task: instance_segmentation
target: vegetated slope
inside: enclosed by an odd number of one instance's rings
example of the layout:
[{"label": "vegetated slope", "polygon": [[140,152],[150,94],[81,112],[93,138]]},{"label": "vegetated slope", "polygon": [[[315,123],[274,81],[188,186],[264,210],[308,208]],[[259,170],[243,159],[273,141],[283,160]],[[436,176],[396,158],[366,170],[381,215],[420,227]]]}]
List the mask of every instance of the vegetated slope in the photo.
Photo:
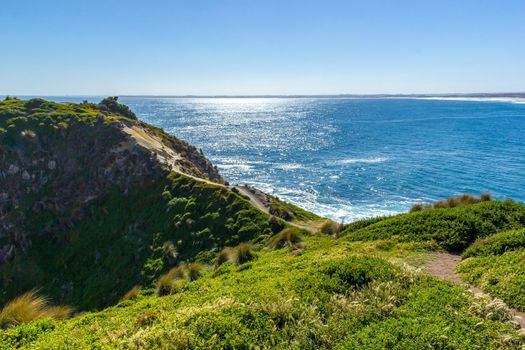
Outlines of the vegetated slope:
[{"label": "vegetated slope", "polygon": [[342,233],[350,240],[370,240],[390,238],[394,236],[403,241],[418,241],[433,240],[442,247],[448,250],[462,251],[478,238],[487,236],[503,230],[525,227],[525,205],[507,200],[502,202],[498,201],[490,201],[472,205],[451,208],[429,209],[388,217],[376,218],[348,225]]},{"label": "vegetated slope", "polygon": [[[525,309],[525,205],[508,200],[502,202],[498,201],[488,201],[449,208],[437,206],[427,206],[414,212],[388,217],[375,218],[354,223],[346,226],[343,232],[344,238],[351,241],[364,240],[391,239],[398,241],[433,241],[442,248],[456,252],[462,252],[462,257],[466,258],[457,268],[463,280],[476,286],[492,296],[501,298],[508,304],[521,310]],[[441,205],[452,202],[450,199],[437,202]]]},{"label": "vegetated slope", "polygon": [[467,249],[462,255],[467,258],[458,266],[458,271],[464,280],[475,285],[494,296],[501,298],[510,305],[521,310],[525,310],[525,229],[504,231],[482,239],[478,240]]},{"label": "vegetated slope", "polygon": [[243,197],[218,184],[225,183],[214,166],[194,147],[136,119],[133,113],[114,98],[108,98],[97,104],[54,103],[39,99],[25,101],[10,99],[0,102],[0,305],[29,289],[37,287],[55,302],[70,304],[78,309],[94,309],[111,304],[135,284],[148,285],[163,271],[179,261],[198,258],[207,260],[206,252],[214,252],[223,247],[272,233],[268,217],[256,209]]},{"label": "vegetated slope", "polygon": [[523,348],[523,338],[510,322],[511,316],[506,308],[467,292],[465,288],[427,276],[399,261],[399,257],[418,256],[433,245],[422,243],[351,242],[326,236],[305,237],[301,250],[291,251],[286,243],[283,248],[259,247],[249,262],[237,264],[227,261],[216,267],[203,270],[201,279],[179,283],[171,295],[159,297],[146,290],[136,297],[100,312],[81,315],[65,321],[41,320],[0,332],[0,348],[68,348],[83,349],[99,348],[225,349],[244,348],[311,349],[517,349]]}]

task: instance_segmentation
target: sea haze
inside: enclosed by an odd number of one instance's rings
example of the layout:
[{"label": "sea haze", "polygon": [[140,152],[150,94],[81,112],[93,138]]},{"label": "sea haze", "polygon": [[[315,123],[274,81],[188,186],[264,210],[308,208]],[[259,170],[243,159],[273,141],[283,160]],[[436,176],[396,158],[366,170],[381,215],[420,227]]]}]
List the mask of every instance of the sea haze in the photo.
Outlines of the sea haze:
[{"label": "sea haze", "polygon": [[[498,197],[525,201],[525,104],[501,101],[398,98],[386,99],[316,98],[184,98],[126,97],[119,100],[131,107],[140,118],[196,145],[219,167],[223,175],[232,183],[249,184],[321,215],[348,222],[367,217],[403,212],[416,202],[431,201],[467,192],[476,194],[487,191]],[[81,100],[86,98],[53,98],[55,100]]]}]

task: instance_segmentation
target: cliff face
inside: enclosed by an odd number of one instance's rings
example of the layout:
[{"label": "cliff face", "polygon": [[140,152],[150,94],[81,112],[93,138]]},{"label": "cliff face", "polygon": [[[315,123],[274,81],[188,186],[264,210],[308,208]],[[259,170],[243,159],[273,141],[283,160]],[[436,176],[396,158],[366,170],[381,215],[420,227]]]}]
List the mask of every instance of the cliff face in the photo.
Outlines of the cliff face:
[{"label": "cliff face", "polygon": [[[198,252],[213,249],[241,240],[246,240],[268,231],[267,218],[249,205],[247,201],[219,184],[226,184],[216,168],[196,148],[156,128],[136,120],[130,111],[113,100],[111,104],[89,104],[54,103],[38,99],[23,101],[13,99],[0,102],[0,271],[1,275],[0,302],[26,289],[44,286],[55,297],[76,303],[87,296],[72,289],[88,282],[66,276],[60,269],[68,270],[72,265],[90,264],[101,266],[90,273],[104,273],[104,268],[113,269],[116,262],[110,258],[117,251],[132,267],[121,273],[114,271],[109,276],[122,282],[116,290],[127,288],[137,282],[149,281],[171,262],[170,254],[192,259]],[[84,307],[98,306],[114,299],[116,294],[109,298],[101,297],[102,303],[91,302],[79,303]],[[167,245],[173,250],[164,257],[156,251]],[[160,261],[147,262],[152,256],[161,256]],[[159,211],[144,217],[152,207]],[[109,282],[100,288],[113,289]]]}]

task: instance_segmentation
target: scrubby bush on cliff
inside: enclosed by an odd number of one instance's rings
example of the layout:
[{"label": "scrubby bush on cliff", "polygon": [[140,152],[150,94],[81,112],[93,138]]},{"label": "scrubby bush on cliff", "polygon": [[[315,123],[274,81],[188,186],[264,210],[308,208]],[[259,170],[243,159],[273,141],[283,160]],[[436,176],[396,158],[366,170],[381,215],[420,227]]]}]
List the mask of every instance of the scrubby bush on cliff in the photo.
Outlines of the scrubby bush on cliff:
[{"label": "scrubby bush on cliff", "polygon": [[123,104],[118,103],[118,96],[108,97],[104,99],[99,103],[99,107],[101,111],[107,111],[120,114],[130,119],[137,120],[135,113],[131,111],[129,107]]}]

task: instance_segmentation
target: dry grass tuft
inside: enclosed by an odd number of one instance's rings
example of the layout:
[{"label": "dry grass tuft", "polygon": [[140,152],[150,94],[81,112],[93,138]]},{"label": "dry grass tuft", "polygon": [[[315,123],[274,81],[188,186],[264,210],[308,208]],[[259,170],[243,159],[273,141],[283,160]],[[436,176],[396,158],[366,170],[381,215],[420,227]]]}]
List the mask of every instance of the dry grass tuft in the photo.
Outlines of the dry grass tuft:
[{"label": "dry grass tuft", "polygon": [[219,253],[216,259],[215,265],[218,267],[227,262],[231,260],[235,252],[234,253],[234,249],[230,247],[226,247]]},{"label": "dry grass tuft", "polygon": [[39,295],[36,290],[31,290],[7,303],[0,313],[0,328],[4,329],[13,327],[17,325],[40,319],[45,319],[47,318],[55,320],[65,319],[71,316],[72,312],[72,308],[65,306],[50,306],[47,298]]},{"label": "dry grass tuft", "polygon": [[302,243],[303,237],[302,232],[305,231],[294,227],[290,227],[283,230],[270,242],[269,246],[278,249],[288,246],[291,251],[301,249],[302,247]]},{"label": "dry grass tuft", "polygon": [[127,292],[119,301],[120,302],[128,300],[132,300],[136,298],[139,294],[141,290],[141,287],[139,286],[135,286]]},{"label": "dry grass tuft", "polygon": [[255,257],[254,253],[252,251],[252,245],[248,243],[240,243],[235,249],[234,261],[236,265],[241,265],[249,261],[254,259]]},{"label": "dry grass tuft", "polygon": [[461,206],[471,205],[493,200],[490,193],[482,193],[479,197],[469,194],[465,194],[455,197],[451,197],[447,199],[438,201],[434,203],[430,204],[426,204],[418,203],[412,206],[409,212],[413,212],[420,211],[426,209],[451,208]]},{"label": "dry grass tuft", "polygon": [[338,223],[332,220],[328,219],[323,224],[320,229],[321,233],[337,237],[344,227],[343,223]]}]

